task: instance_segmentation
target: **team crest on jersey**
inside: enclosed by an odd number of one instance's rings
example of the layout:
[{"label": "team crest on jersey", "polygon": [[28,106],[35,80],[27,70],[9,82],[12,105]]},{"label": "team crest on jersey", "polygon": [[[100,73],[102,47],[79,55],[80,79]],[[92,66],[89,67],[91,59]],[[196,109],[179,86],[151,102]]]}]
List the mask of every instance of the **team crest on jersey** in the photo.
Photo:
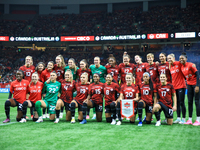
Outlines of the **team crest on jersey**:
[{"label": "team crest on jersey", "polygon": [[168,67],[165,68],[168,69]]},{"label": "team crest on jersey", "polygon": [[38,88],[41,88],[41,86],[38,86]]},{"label": "team crest on jersey", "polygon": [[132,70],[132,68],[129,69]]},{"label": "team crest on jersey", "polygon": [[166,89],[167,93],[169,90],[170,89]]},{"label": "team crest on jersey", "polygon": [[57,89],[59,88],[57,87],[56,87]]},{"label": "team crest on jersey", "polygon": [[26,84],[24,82],[24,86],[26,86]]},{"label": "team crest on jersey", "polygon": [[175,66],[178,68],[178,65]]},{"label": "team crest on jersey", "polygon": [[192,77],[192,74],[189,74],[189,77]]},{"label": "team crest on jersey", "polygon": [[111,87],[111,91],[113,91],[113,89]]},{"label": "team crest on jersey", "polygon": [[153,69],[156,70],[156,68]]},{"label": "team crest on jersey", "polygon": [[136,90],[132,89],[132,93],[133,92]]}]

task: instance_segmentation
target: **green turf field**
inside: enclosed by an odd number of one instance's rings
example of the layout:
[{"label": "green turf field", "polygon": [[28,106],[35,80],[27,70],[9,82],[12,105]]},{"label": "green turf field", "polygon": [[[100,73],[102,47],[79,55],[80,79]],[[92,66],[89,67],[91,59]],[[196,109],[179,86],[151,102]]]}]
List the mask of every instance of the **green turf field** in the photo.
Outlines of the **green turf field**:
[{"label": "green turf field", "polygon": [[[16,108],[11,108],[11,122],[6,124],[2,123],[5,118],[4,107],[4,103],[8,96],[8,94],[2,94],[1,92],[0,97],[0,150],[13,150],[17,149],[21,150],[30,149],[36,150],[55,149],[90,149],[94,150],[99,149],[103,150],[106,149],[112,150],[115,149],[154,149],[158,150],[162,149],[171,150],[173,149],[178,150],[200,149],[200,126],[196,127],[191,125],[184,125],[174,124],[170,126],[163,124],[159,127],[155,127],[155,116],[151,125],[143,124],[142,128],[137,126],[138,121],[133,125],[128,122],[129,121],[124,121],[121,126],[111,125],[105,122],[105,117],[103,117],[103,122],[99,123],[89,120],[87,124],[80,125],[78,121],[74,124],[65,121],[65,115],[58,124],[46,120],[42,123],[36,123],[32,121],[28,121],[27,123],[20,123],[16,122]],[[194,110],[193,115],[193,123],[196,116]],[[26,115],[30,117],[30,113],[29,108]],[[163,112],[161,118],[164,119]],[[176,118],[176,113],[174,113],[174,118]],[[92,110],[90,116],[92,118]],[[187,113],[187,119],[188,117],[188,111]],[[77,119],[77,113],[76,116]]]}]

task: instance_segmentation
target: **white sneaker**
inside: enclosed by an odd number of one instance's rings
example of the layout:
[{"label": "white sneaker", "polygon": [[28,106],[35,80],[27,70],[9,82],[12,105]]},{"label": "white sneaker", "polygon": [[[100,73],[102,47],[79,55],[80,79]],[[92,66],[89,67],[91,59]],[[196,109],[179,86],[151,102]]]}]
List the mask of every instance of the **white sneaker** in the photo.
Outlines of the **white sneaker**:
[{"label": "white sneaker", "polygon": [[92,120],[95,120],[96,118],[96,114],[93,114]]},{"label": "white sneaker", "polygon": [[58,123],[59,122],[59,118],[55,118],[57,119],[53,122],[55,123]]},{"label": "white sneaker", "polygon": [[40,116],[36,122],[37,123],[43,122],[43,117],[41,115],[41,118]]},{"label": "white sneaker", "polygon": [[167,119],[166,119],[161,122],[166,123],[167,123]]},{"label": "white sneaker", "polygon": [[27,121],[25,120],[27,119],[23,118],[18,122],[23,123]]},{"label": "white sneaker", "polygon": [[158,120],[155,125],[156,126],[160,126],[161,124],[160,120],[159,122]]},{"label": "white sneaker", "polygon": [[71,123],[75,123],[75,118],[72,118],[71,121]]},{"label": "white sneaker", "polygon": [[63,113],[60,113],[59,118],[63,118]]},{"label": "white sneaker", "polygon": [[46,118],[49,118],[49,114],[46,114]]},{"label": "white sneaker", "polygon": [[118,121],[116,125],[121,125],[122,124],[121,121]]},{"label": "white sneaker", "polygon": [[112,119],[111,125],[115,125],[116,124],[116,120],[114,119]]},{"label": "white sneaker", "polygon": [[176,123],[174,124],[179,123],[182,121],[180,119],[176,119],[173,123]]},{"label": "white sneaker", "polygon": [[42,118],[45,119],[46,118],[46,114],[43,114]]},{"label": "white sneaker", "polygon": [[126,118],[126,120],[130,120],[130,118]]}]

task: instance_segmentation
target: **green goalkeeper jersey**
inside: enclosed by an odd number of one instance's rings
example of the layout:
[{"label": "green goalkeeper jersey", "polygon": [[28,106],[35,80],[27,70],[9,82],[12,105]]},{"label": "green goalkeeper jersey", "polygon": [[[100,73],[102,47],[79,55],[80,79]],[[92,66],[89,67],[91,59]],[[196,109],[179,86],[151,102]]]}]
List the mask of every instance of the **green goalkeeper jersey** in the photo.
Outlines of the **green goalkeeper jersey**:
[{"label": "green goalkeeper jersey", "polygon": [[92,73],[92,78],[94,74],[97,73],[100,75],[100,82],[105,83],[105,75],[107,74],[107,70],[104,66],[100,65],[100,67],[96,68],[95,65],[92,65],[88,68],[90,69]]},{"label": "green goalkeeper jersey", "polygon": [[46,95],[44,99],[45,100],[48,102],[53,102],[51,103],[57,102],[58,98],[58,93],[60,92],[61,94],[61,83],[57,81],[53,83],[53,82],[50,81],[50,83],[46,83],[45,81],[44,86],[42,92],[42,93],[46,93]]}]

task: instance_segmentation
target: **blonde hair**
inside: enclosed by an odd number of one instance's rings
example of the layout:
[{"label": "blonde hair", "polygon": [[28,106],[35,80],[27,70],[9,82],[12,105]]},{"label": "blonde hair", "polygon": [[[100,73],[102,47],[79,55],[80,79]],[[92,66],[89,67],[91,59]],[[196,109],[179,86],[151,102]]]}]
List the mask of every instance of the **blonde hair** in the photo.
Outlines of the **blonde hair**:
[{"label": "blonde hair", "polygon": [[73,84],[73,75],[71,70],[69,69],[67,69],[65,73],[65,74],[68,73],[71,75],[71,79],[70,80],[71,84]]},{"label": "blonde hair", "polygon": [[172,53],[167,56],[173,56],[171,57],[175,58],[175,54]]},{"label": "blonde hair", "polygon": [[81,74],[82,77],[82,75],[86,76],[88,82],[88,73],[87,72],[83,72],[85,73]]},{"label": "blonde hair", "polygon": [[30,87],[33,81],[32,82],[32,77],[33,75],[37,75],[37,76],[39,80],[39,76],[37,72],[34,72],[31,76],[31,82],[29,83],[29,87]]},{"label": "blonde hair", "polygon": [[154,59],[154,54],[153,53],[149,53],[148,52],[147,57],[153,57]]},{"label": "blonde hair", "polygon": [[29,55],[25,57],[25,67],[26,65],[26,59],[29,58],[31,59],[31,65],[33,65],[33,60],[32,56],[29,56]]},{"label": "blonde hair", "polygon": [[67,66],[66,65],[64,59],[62,55],[58,55],[57,58],[58,56],[61,60],[61,65],[63,69]]},{"label": "blonde hair", "polygon": [[132,79],[133,83],[134,83],[135,79],[132,73],[127,73],[125,77],[126,79],[126,76],[130,75]]}]

